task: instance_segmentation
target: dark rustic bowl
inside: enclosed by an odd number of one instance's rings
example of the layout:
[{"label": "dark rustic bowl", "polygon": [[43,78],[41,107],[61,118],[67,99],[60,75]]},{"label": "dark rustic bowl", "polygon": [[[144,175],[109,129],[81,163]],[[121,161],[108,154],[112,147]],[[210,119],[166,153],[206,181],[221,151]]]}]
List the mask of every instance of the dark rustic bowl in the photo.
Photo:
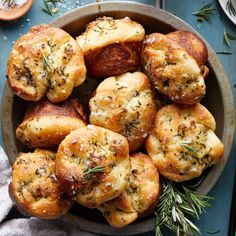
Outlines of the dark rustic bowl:
[{"label": "dark rustic bowl", "polygon": [[[74,10],[60,17],[51,23],[52,25],[63,29],[75,36],[83,32],[87,24],[98,17],[105,15],[120,18],[127,16],[143,25],[147,33],[155,32],[168,33],[176,29],[188,30],[197,33],[187,24],[175,16],[165,11],[149,6],[141,4],[128,2],[105,2],[88,5]],[[206,81],[207,87],[207,92],[205,97],[202,102],[210,111],[216,119],[217,127],[216,133],[223,142],[225,146],[225,152],[222,161],[205,173],[205,177],[197,191],[202,194],[207,194],[215,184],[219,178],[226,164],[230,151],[234,135],[235,120],[234,111],[233,97],[230,85],[224,70],[212,48],[206,42],[209,53],[209,62],[210,74]],[[64,218],[77,225],[82,229],[88,231],[102,234],[119,235],[132,235],[147,232],[153,230],[154,226],[154,216],[140,219],[127,227],[120,229],[114,229],[106,223],[99,212],[95,210],[90,210],[77,205]],[[5,149],[12,164],[19,151],[28,151],[15,138],[15,130],[17,126],[22,120],[27,104],[27,102],[13,95],[7,84],[3,93],[2,113],[2,132]],[[88,78],[86,83],[82,85],[79,89],[75,90],[76,95],[85,102],[88,98],[98,82]]]}]

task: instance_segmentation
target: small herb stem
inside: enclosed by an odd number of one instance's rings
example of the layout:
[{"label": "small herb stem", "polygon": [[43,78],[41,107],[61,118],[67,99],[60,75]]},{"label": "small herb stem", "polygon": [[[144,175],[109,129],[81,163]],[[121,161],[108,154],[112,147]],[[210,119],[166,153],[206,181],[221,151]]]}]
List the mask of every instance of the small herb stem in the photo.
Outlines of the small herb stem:
[{"label": "small herb stem", "polygon": [[236,11],[233,5],[232,0],[227,0],[226,5],[226,9],[229,13],[231,15],[235,16],[236,15]]},{"label": "small herb stem", "polygon": [[98,166],[96,166],[92,168],[89,167],[88,164],[86,156],[84,158],[84,175],[95,173],[100,173],[105,171],[105,167],[104,165]]},{"label": "small herb stem", "polygon": [[42,10],[46,12],[48,14],[52,16],[57,12],[58,12],[57,3],[62,3],[65,1],[59,0],[44,0],[44,2],[43,0],[44,4],[45,5],[41,6]]},{"label": "small herb stem", "polygon": [[195,193],[194,189],[180,185],[173,184],[173,183],[164,179],[162,182],[163,188],[163,192],[160,198],[159,203],[157,207],[156,213],[156,217],[155,236],[162,236],[161,227],[163,225],[173,231],[178,235],[200,234],[200,230],[188,217],[188,216],[199,219],[200,215],[205,212],[205,208],[210,206],[209,203],[210,197],[206,196],[202,196]]},{"label": "small herb stem", "polygon": [[224,30],[224,35],[223,33],[224,37],[224,43],[228,46],[230,46],[230,41],[235,40],[236,40],[236,36],[231,34],[232,33],[229,33]]},{"label": "small herb stem", "polygon": [[220,54],[229,55],[234,54],[232,52],[228,51],[217,51],[216,54]]},{"label": "small herb stem", "polygon": [[89,169],[91,168],[85,170],[87,171],[84,172],[84,176],[85,175],[92,173],[100,173],[105,171],[105,166],[96,166],[96,167]]},{"label": "small herb stem", "polygon": [[207,17],[211,15],[216,9],[212,7],[212,3],[210,3],[205,5],[197,11],[192,13],[194,14],[193,15],[197,16],[198,21],[203,21],[207,20]]},{"label": "small herb stem", "polygon": [[220,228],[219,230],[213,231],[205,231],[209,234],[216,234],[220,232],[221,230]]}]

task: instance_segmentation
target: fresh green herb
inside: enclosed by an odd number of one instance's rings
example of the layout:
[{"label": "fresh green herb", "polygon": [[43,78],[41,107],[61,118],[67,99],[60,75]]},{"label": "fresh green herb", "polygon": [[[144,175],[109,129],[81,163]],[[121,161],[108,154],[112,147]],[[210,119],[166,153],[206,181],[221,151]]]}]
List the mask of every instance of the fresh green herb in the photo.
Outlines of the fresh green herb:
[{"label": "fresh green herb", "polygon": [[44,6],[41,6],[42,10],[44,11],[48,14],[52,16],[53,16],[53,12],[52,12],[51,8],[46,0],[42,1],[44,2]]},{"label": "fresh green herb", "polygon": [[85,173],[85,175],[88,174],[93,173],[91,174],[96,173],[104,172],[105,170],[105,166],[95,166],[97,167],[85,169],[84,175]]},{"label": "fresh green herb", "polygon": [[65,1],[59,0],[46,0],[47,2],[55,4],[58,3],[63,3]]},{"label": "fresh green herb", "polygon": [[231,40],[235,40],[236,38],[236,36],[229,33],[224,30],[224,43],[228,46],[230,46],[230,42]]},{"label": "fresh green herb", "polygon": [[59,8],[57,7],[57,3],[62,3],[65,1],[59,0],[44,0],[43,3],[44,1],[44,6],[41,6],[42,10],[46,12],[48,14],[52,16],[57,12],[58,12]]},{"label": "fresh green herb", "polygon": [[226,10],[228,11],[230,15],[234,15],[235,16],[236,15],[236,11],[233,5],[232,0],[227,0],[226,5]]},{"label": "fresh green herb", "polygon": [[105,166],[98,166],[91,168],[88,166],[87,159],[85,155],[84,160],[84,166],[85,168],[84,175],[103,172],[105,171]]},{"label": "fresh green herb", "polygon": [[202,8],[195,12],[193,12],[193,15],[197,16],[198,21],[203,21],[207,20],[207,17],[213,13],[216,9],[212,7],[212,4],[214,3],[211,3],[204,5]]},{"label": "fresh green herb", "polygon": [[233,53],[229,51],[219,51],[217,52],[216,53],[216,54],[220,54],[231,55]]},{"label": "fresh green herb", "polygon": [[216,234],[220,232],[221,230],[220,228],[219,230],[213,231],[207,231],[208,234]]},{"label": "fresh green herb", "polygon": [[158,236],[163,236],[161,229],[162,224],[173,231],[178,235],[200,234],[200,230],[188,217],[196,218],[198,219],[201,214],[205,212],[205,208],[210,206],[209,201],[211,198],[207,196],[202,196],[195,193],[194,189],[190,187],[185,187],[182,185],[175,186],[174,184],[167,180],[163,180],[163,192],[160,198],[159,204],[158,204],[156,212],[156,216],[155,235]]},{"label": "fresh green herb", "polygon": [[180,146],[185,150],[189,152],[196,153],[196,148],[192,146],[189,145],[189,143],[181,143]]},{"label": "fresh green herb", "polygon": [[133,131],[134,129],[138,129],[137,126],[138,124],[139,126],[140,122],[138,119],[134,119],[131,121],[126,123],[124,129],[124,134],[125,136],[129,136]]},{"label": "fresh green herb", "polygon": [[48,76],[51,72],[52,72],[53,68],[52,64],[50,62],[47,57],[46,57],[44,53],[42,53],[42,55],[44,67],[46,69],[47,73]]}]

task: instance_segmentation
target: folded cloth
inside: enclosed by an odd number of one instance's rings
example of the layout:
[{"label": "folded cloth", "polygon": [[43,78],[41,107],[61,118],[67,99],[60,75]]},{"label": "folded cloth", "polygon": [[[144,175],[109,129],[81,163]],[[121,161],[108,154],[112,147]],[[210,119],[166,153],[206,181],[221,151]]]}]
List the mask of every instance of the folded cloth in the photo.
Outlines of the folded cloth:
[{"label": "folded cloth", "polygon": [[7,216],[13,205],[13,204],[9,196],[8,189],[8,185],[10,181],[11,175],[11,167],[9,163],[8,159],[2,147],[0,145],[0,222]]},{"label": "folded cloth", "polygon": [[[54,220],[41,220],[33,217],[31,218],[14,219],[5,222],[0,225],[0,236],[49,236],[53,235],[54,236],[73,236],[77,235],[82,236],[94,236],[96,235],[86,232],[82,231],[76,226],[70,223],[60,219]],[[8,184],[10,183],[11,175],[11,167],[9,163],[8,159],[2,147],[0,145],[0,221],[1,223],[8,214],[12,208],[13,204],[10,198],[8,191]]]}]

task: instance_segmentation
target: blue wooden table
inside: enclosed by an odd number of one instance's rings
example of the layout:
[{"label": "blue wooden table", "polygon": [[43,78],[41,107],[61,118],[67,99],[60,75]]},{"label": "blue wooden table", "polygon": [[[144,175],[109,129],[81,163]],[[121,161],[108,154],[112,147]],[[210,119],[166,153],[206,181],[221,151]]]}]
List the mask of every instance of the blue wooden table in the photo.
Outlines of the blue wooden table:
[{"label": "blue wooden table", "polygon": [[[227,32],[230,32],[236,35],[236,27],[227,18],[223,13],[217,1],[215,0],[214,5],[217,10],[214,14],[210,16],[209,21],[200,23],[192,13],[207,3],[212,2],[212,0],[164,0],[162,7],[168,11],[176,15],[188,23],[198,31],[209,43],[216,51],[232,51],[233,55],[219,55],[221,61],[227,73],[230,80],[235,100],[236,94],[236,89],[234,85],[236,82],[236,41],[232,41],[230,48],[223,44],[223,32],[225,28]],[[215,186],[209,194],[214,198],[211,203],[212,205],[196,224],[202,229],[202,235],[210,235],[207,231],[214,231],[221,230],[216,235],[224,236],[228,235],[228,229],[230,218],[230,212],[236,163],[236,144],[235,141],[228,163],[221,177]],[[48,23],[56,17],[71,9],[90,3],[95,2],[92,0],[82,0],[78,1],[72,0],[65,0],[66,4],[60,7],[60,11],[53,17],[42,11],[40,6],[41,6],[44,0],[35,0],[35,1],[30,11],[24,17],[17,21],[9,23],[0,22],[0,94],[2,95],[5,83],[6,64],[9,52],[10,52],[12,45],[20,35],[26,33],[31,26],[42,23]],[[155,0],[138,0],[138,2],[155,5]],[[0,144],[2,144],[2,137],[0,133]]]}]

